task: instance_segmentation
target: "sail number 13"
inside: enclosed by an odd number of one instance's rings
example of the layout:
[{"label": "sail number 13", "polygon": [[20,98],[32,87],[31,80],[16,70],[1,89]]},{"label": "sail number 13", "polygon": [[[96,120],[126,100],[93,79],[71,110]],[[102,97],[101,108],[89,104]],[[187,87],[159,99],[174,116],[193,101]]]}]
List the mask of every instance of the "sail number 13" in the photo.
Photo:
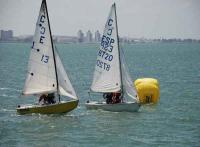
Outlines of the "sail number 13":
[{"label": "sail number 13", "polygon": [[42,55],[41,61],[45,63],[48,63],[49,58],[50,57],[46,55]]}]

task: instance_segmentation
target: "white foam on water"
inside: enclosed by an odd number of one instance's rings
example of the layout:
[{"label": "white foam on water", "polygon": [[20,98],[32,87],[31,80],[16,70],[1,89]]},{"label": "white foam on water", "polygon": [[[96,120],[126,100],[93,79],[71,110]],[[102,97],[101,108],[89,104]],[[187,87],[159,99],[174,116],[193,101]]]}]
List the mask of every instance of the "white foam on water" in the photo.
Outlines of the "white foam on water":
[{"label": "white foam on water", "polygon": [[14,112],[16,110],[11,110],[3,108],[4,109],[0,109],[1,112]]},{"label": "white foam on water", "polygon": [[14,91],[20,92],[21,90],[13,88],[5,87],[1,87],[0,90],[5,91],[3,90]]},{"label": "white foam on water", "polygon": [[2,94],[1,96],[0,94],[0,96],[4,97],[15,98],[17,97],[13,95]]}]

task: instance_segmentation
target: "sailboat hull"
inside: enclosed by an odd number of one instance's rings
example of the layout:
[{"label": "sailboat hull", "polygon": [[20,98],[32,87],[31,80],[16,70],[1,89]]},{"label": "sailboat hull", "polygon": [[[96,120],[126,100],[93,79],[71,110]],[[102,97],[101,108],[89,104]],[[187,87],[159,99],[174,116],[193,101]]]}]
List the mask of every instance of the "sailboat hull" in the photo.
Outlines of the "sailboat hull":
[{"label": "sailboat hull", "polygon": [[77,100],[72,100],[70,101],[62,101],[59,103],[47,105],[24,105],[20,106],[17,108],[17,112],[20,114],[25,114],[36,113],[45,114],[49,114],[64,113],[69,112],[76,108],[78,104],[79,101]]},{"label": "sailboat hull", "polygon": [[107,104],[104,102],[99,102],[93,101],[95,102],[89,102],[85,104],[87,109],[101,109],[106,111],[119,112],[136,112],[138,111],[140,107],[140,103],[132,102],[128,102],[113,104]]}]

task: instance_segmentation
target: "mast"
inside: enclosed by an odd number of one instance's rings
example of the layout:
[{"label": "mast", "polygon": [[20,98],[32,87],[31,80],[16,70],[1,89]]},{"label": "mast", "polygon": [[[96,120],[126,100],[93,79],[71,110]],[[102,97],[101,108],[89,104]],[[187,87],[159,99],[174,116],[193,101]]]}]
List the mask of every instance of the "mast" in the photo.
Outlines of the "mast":
[{"label": "mast", "polygon": [[51,32],[50,23],[49,19],[47,6],[46,1],[47,0],[43,0],[42,3],[44,3],[47,15],[48,24],[50,35],[52,48],[53,56],[55,70],[56,78],[57,92],[57,94],[59,98],[59,103],[60,101],[60,94],[58,93],[59,89],[58,85],[59,87],[58,82],[58,77],[56,63],[55,55],[53,41]]},{"label": "mast", "polygon": [[122,93],[121,97],[123,98],[123,91],[124,93],[123,88],[122,75],[122,70],[121,63],[121,59],[119,46],[119,42],[118,29],[117,20],[116,7],[115,3],[112,5],[114,5],[115,17],[116,29],[117,37],[118,51],[119,59],[120,73],[121,89],[121,93]]}]

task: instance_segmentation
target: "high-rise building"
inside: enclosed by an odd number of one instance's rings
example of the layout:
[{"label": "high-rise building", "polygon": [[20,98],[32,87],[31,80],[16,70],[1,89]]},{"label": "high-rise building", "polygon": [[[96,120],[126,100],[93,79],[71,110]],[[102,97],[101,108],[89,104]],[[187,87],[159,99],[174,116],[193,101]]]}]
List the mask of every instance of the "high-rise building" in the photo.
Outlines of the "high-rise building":
[{"label": "high-rise building", "polygon": [[93,41],[92,34],[90,30],[88,30],[88,32],[86,34],[86,42],[92,42]]},{"label": "high-rise building", "polygon": [[79,30],[77,34],[78,42],[83,42],[84,40],[84,32],[83,34],[82,30]]},{"label": "high-rise building", "polygon": [[7,41],[5,40],[11,40],[13,37],[13,31],[11,30],[6,31],[2,30],[1,31],[0,35],[2,36],[0,36],[1,40]]},{"label": "high-rise building", "polygon": [[95,32],[95,42],[100,42],[101,40],[101,36],[98,30]]}]

